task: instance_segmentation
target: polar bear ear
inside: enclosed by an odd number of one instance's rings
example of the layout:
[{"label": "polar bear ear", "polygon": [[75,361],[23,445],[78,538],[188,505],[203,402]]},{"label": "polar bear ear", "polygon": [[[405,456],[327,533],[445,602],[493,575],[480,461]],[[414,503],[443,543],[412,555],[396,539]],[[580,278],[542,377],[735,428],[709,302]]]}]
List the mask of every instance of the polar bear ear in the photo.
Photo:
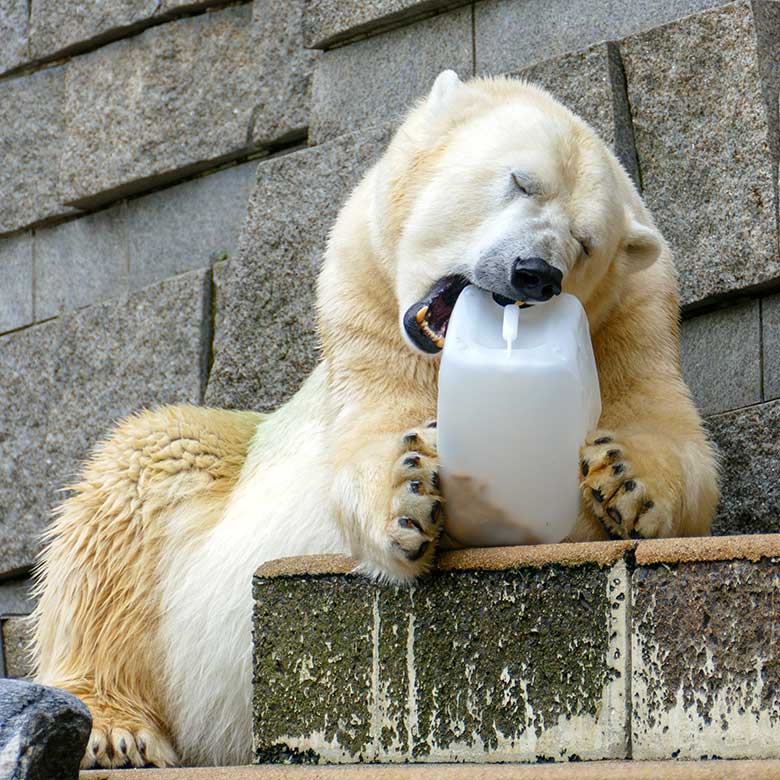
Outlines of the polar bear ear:
[{"label": "polar bear ear", "polygon": [[452,70],[447,69],[441,72],[435,80],[428,98],[428,105],[431,110],[437,113],[445,108],[452,96],[462,84],[457,74]]},{"label": "polar bear ear", "polygon": [[623,241],[622,248],[627,261],[627,271],[634,272],[644,270],[653,264],[659,257],[663,248],[663,241],[656,229],[642,224],[629,214],[627,218],[627,234]]}]

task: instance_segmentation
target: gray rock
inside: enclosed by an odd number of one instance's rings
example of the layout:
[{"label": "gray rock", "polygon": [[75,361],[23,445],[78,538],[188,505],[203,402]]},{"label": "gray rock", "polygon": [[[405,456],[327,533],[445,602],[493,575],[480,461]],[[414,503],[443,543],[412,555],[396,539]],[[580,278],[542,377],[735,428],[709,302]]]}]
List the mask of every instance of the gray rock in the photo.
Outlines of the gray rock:
[{"label": "gray rock", "polygon": [[471,8],[466,8],[433,17],[400,29],[324,53],[315,69],[310,140],[316,144],[354,129],[388,122],[395,119],[428,93],[437,75],[444,69],[451,68],[462,77],[470,77],[473,67]]},{"label": "gray rock", "polygon": [[56,67],[29,75],[0,81],[0,158],[3,162],[0,171],[0,234],[17,230],[55,216],[72,213],[73,209],[60,205],[57,176],[64,133],[64,67]]},{"label": "gray rock", "polygon": [[0,332],[16,329],[32,322],[33,318],[33,269],[32,236],[28,233],[12,238],[0,239],[0,278],[4,281],[0,287]]},{"label": "gray rock", "polygon": [[765,298],[761,301],[762,311],[763,355],[763,362],[764,396],[765,400],[780,398],[780,294]]},{"label": "gray rock", "polygon": [[[619,558],[611,564],[529,565],[520,562],[488,563],[495,553],[480,550],[459,569],[435,572],[416,588],[387,588],[355,575],[328,573],[327,568],[285,574],[283,562],[276,576],[264,576],[262,568],[255,579],[254,716],[255,761],[278,763],[349,763],[378,761],[477,762],[557,761],[626,757],[628,740],[628,578],[625,562]],[[338,570],[348,572],[348,560]],[[305,558],[297,563],[312,566]]]},{"label": "gray rock", "polygon": [[761,359],[759,303],[752,301],[684,320],[681,329],[681,363],[684,377],[702,414],[711,415],[761,401]]},{"label": "gray rock", "polygon": [[323,49],[353,38],[383,31],[388,28],[407,23],[411,18],[466,4],[466,0],[308,0],[303,19],[303,28],[305,45],[312,48]]},{"label": "gray rock", "polygon": [[707,420],[707,426],[721,453],[722,500],[712,530],[714,534],[780,533],[780,440],[777,435],[780,428],[780,401],[772,401],[716,416]]},{"label": "gray rock", "polygon": [[611,146],[634,180],[639,181],[631,117],[625,87],[625,76],[619,51],[615,44],[599,44],[583,51],[557,57],[527,68],[516,75],[543,86],[565,105],[592,125],[607,144]]},{"label": "gray rock", "polygon": [[30,47],[32,58],[39,59],[60,55],[84,45],[94,45],[113,36],[130,33],[144,21],[152,17],[160,5],[159,0],[113,0],[109,2],[102,0],[72,0],[67,3],[38,1],[31,3],[30,22]]},{"label": "gray rock", "polygon": [[753,18],[749,3],[739,2],[627,39],[620,46],[624,61],[645,199],[673,250],[680,273],[682,303],[688,304],[750,286],[779,276],[773,178],[777,174],[769,150],[769,123],[760,84]]},{"label": "gray rock", "polygon": [[344,137],[331,143],[260,162],[241,241],[239,261],[223,264],[215,274],[216,325],[214,344],[214,360],[206,396],[206,402],[223,407],[270,410],[289,398],[315,365],[317,344],[314,307],[315,285],[328,232],[344,199],[389,140],[388,131],[380,130]]},{"label": "gray rock", "polygon": [[254,144],[262,146],[271,145],[297,138],[303,139],[309,124],[313,69],[320,56],[319,52],[304,50],[302,35],[302,20],[303,0],[255,0],[252,28],[252,49],[257,59],[255,81],[254,108],[251,121],[250,137]]},{"label": "gray rock", "polygon": [[489,0],[475,4],[475,26],[476,72],[497,74],[517,70],[564,53],[578,51],[596,43],[617,39],[636,32],[650,29],[701,10],[722,4],[722,0],[613,0],[549,0],[543,2],[517,2],[513,0]]},{"label": "gray rock", "polygon": [[0,616],[13,615],[21,615],[30,613],[34,605],[33,598],[31,591],[32,585],[32,581],[26,577],[0,581]]},{"label": "gray rock", "polygon": [[0,500],[0,574],[12,573],[28,566],[39,549],[38,536],[47,523],[52,506],[63,499],[59,489],[75,480],[82,460],[113,422],[140,408],[175,402],[200,403],[203,377],[203,322],[206,297],[206,273],[193,272],[145,289],[122,300],[96,305],[0,338]]},{"label": "gray rock", "polygon": [[127,229],[124,205],[116,207],[54,226],[37,230],[35,236],[35,315],[37,320],[47,319],[65,311],[70,311],[120,295],[128,290],[128,262]]},{"label": "gray rock", "polygon": [[66,81],[66,107],[67,129],[62,152],[60,185],[64,202],[90,206],[178,178],[214,162],[246,153],[250,145],[247,138],[257,86],[257,70],[251,38],[251,8],[243,4],[152,28],[137,36],[117,42],[70,61]]},{"label": "gray rock", "polygon": [[772,640],[777,619],[776,605],[778,569],[776,559],[685,562],[638,567],[632,576],[632,758],[642,760],[664,759],[741,758],[759,759],[780,756],[780,732],[777,728],[780,706],[776,692],[780,683],[780,660]]},{"label": "gray rock", "polygon": [[257,162],[250,162],[130,201],[127,206],[130,287],[136,289],[182,272],[208,267],[217,259],[235,258],[241,229],[246,215],[248,200],[254,181]]},{"label": "gray rock", "polygon": [[0,776],[9,780],[78,780],[80,761],[87,743],[93,720],[88,709],[78,698],[60,690],[17,680],[0,680]]},{"label": "gray rock", "polygon": [[0,0],[0,40],[2,44],[0,48],[0,74],[13,69],[22,64],[28,59],[28,0]]},{"label": "gray rock", "polygon": [[21,617],[7,617],[0,619],[0,637],[2,641],[5,666],[5,676],[12,678],[26,678],[31,675],[32,669],[28,652],[28,648],[31,637],[31,628],[27,620]]}]

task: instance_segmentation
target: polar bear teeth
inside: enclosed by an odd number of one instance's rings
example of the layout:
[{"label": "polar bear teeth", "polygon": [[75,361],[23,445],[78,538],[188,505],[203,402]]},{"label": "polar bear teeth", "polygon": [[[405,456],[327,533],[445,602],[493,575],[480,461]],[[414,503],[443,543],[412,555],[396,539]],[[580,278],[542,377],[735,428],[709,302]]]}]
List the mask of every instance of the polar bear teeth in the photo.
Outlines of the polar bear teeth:
[{"label": "polar bear teeth", "polygon": [[452,310],[459,295],[469,282],[465,277],[458,275],[451,275],[438,280],[430,289],[427,295],[409,308],[403,318],[403,325],[409,338],[422,352],[435,353],[441,350],[444,346],[447,328]]}]

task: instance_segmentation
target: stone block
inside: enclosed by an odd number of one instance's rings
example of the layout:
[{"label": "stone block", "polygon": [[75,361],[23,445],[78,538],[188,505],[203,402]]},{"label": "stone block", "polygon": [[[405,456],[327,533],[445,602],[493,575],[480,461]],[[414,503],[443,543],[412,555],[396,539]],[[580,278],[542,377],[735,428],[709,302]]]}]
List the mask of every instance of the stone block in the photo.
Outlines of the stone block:
[{"label": "stone block", "polygon": [[772,401],[712,417],[707,420],[707,427],[721,454],[722,499],[712,530],[716,534],[780,533],[780,429],[780,401]]},{"label": "stone block", "polygon": [[513,0],[488,0],[475,5],[475,28],[476,72],[498,74],[524,68],[532,64],[566,53],[581,50],[593,44],[609,40],[615,40],[639,31],[651,29],[665,23],[711,7],[721,5],[724,0],[633,0],[629,3],[618,0],[577,0],[576,5],[569,0],[547,0],[543,2],[517,2]]},{"label": "stone block", "polygon": [[770,131],[759,75],[755,27],[750,5],[739,1],[627,39],[620,44],[626,75],[645,200],[672,247],[680,273],[681,299],[685,305],[761,283],[779,275],[774,187],[776,167],[772,162],[769,144]]},{"label": "stone block", "polygon": [[414,588],[383,587],[349,573],[350,560],[334,556],[306,560],[281,561],[259,570],[255,582],[255,652],[254,751],[258,762],[350,763],[367,761],[492,762],[596,759],[627,756],[628,711],[627,620],[628,582],[623,545],[608,546],[610,561],[595,562],[579,551],[579,560],[564,562],[573,545],[548,550],[559,557],[542,566],[525,558],[528,547],[444,555],[438,571]]},{"label": "stone block", "polygon": [[304,42],[307,47],[323,49],[353,38],[381,32],[389,28],[406,23],[412,18],[467,4],[464,0],[307,0],[303,19]]},{"label": "stone block", "polygon": [[257,162],[250,162],[181,184],[128,202],[127,209],[130,287],[136,289],[180,273],[210,266],[215,260],[236,259],[239,236],[246,214],[248,200],[254,181]]},{"label": "stone block", "polygon": [[552,93],[560,101],[588,122],[614,151],[635,181],[639,180],[632,124],[625,86],[625,76],[619,50],[615,44],[606,43],[593,46],[583,51],[561,56],[539,63],[514,74],[540,85]]},{"label": "stone block", "polygon": [[777,557],[758,560],[668,562],[638,566],[632,576],[632,620],[631,641],[632,663],[632,747],[634,759],[768,758],[780,756],[780,656],[773,642],[778,620],[775,603],[780,580]]},{"label": "stone block", "polygon": [[112,37],[129,34],[154,15],[160,5],[159,0],[123,0],[119,2],[106,2],[102,0],[78,0],[74,2],[62,3],[50,0],[32,0],[30,7],[30,48],[33,59],[42,59],[67,53],[86,45],[95,45]]},{"label": "stone block", "polygon": [[[265,116],[288,100],[297,123],[301,119],[292,107],[301,106],[302,97],[291,94],[300,88],[300,80],[287,74],[288,64],[280,52],[296,48],[286,29],[278,29],[270,23],[263,29],[279,53],[271,66],[258,64],[260,46],[253,30],[251,6],[243,4],[154,27],[137,36],[104,47],[70,61],[66,82],[67,133],[63,150],[60,176],[63,201],[88,207],[174,181],[223,161],[234,159],[271,140],[270,135],[286,136],[296,128],[283,126],[286,120]],[[261,96],[275,84],[280,88],[277,103]],[[269,18],[287,24],[287,17],[278,12]]]},{"label": "stone block", "polygon": [[27,650],[28,644],[31,638],[31,631],[28,623],[23,617],[10,617],[0,619],[0,636],[3,646],[3,654],[5,665],[5,676],[12,678],[26,678],[30,676],[32,671]]},{"label": "stone block", "polygon": [[0,201],[4,205],[0,212],[0,235],[56,216],[72,213],[73,209],[61,205],[58,195],[58,169],[64,133],[64,67],[57,67],[0,82],[0,159],[4,162],[0,168]]},{"label": "stone block", "polygon": [[37,320],[49,319],[64,311],[70,311],[126,293],[128,286],[128,250],[126,219],[124,205],[51,227],[38,229],[34,237],[35,253],[35,315]]},{"label": "stone block", "polygon": [[765,400],[780,398],[780,294],[764,298],[761,302],[763,347],[763,391]]},{"label": "stone block", "polygon": [[702,414],[710,415],[761,402],[761,371],[760,316],[758,300],[700,315],[683,321],[681,328],[681,364],[684,377]]},{"label": "stone block", "polygon": [[270,410],[289,398],[316,363],[317,339],[314,306],[316,280],[330,227],[347,195],[385,147],[390,133],[384,129],[347,136],[333,142],[260,162],[240,244],[238,261],[226,263],[215,272],[216,321],[213,364],[206,396],[207,403],[230,408]]},{"label": "stone block", "polygon": [[33,322],[33,267],[32,238],[30,233],[14,237],[0,240],[0,278],[4,280],[0,288],[0,332],[18,328]]},{"label": "stone block", "polygon": [[202,380],[202,325],[206,292],[206,273],[193,272],[148,288],[122,300],[103,303],[0,338],[0,465],[0,575],[26,569],[39,549],[38,537],[48,520],[51,507],[62,499],[60,488],[75,481],[82,461],[113,422],[140,408],[175,402],[200,403]]},{"label": "stone block", "polygon": [[0,581],[0,616],[17,615],[29,614],[33,610],[34,602],[31,590],[32,588],[32,581],[25,577]]},{"label": "stone block", "polygon": [[462,77],[469,77],[473,71],[471,8],[464,8],[430,18],[400,29],[324,53],[316,68],[314,78],[310,142],[318,143],[352,130],[395,120],[429,91],[437,75],[444,69],[451,68]]},{"label": "stone block", "polygon": [[12,70],[25,62],[28,58],[28,0],[0,0],[0,40],[2,44],[0,48],[0,74]]}]

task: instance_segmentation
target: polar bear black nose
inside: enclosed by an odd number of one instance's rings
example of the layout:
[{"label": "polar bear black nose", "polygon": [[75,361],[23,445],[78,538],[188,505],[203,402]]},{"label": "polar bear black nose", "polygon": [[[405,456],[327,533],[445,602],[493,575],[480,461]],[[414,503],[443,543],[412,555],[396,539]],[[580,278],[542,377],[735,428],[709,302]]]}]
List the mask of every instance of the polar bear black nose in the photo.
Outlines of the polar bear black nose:
[{"label": "polar bear black nose", "polygon": [[537,257],[519,258],[514,261],[511,277],[511,284],[520,299],[524,301],[545,301],[561,293],[562,273],[544,260]]}]

